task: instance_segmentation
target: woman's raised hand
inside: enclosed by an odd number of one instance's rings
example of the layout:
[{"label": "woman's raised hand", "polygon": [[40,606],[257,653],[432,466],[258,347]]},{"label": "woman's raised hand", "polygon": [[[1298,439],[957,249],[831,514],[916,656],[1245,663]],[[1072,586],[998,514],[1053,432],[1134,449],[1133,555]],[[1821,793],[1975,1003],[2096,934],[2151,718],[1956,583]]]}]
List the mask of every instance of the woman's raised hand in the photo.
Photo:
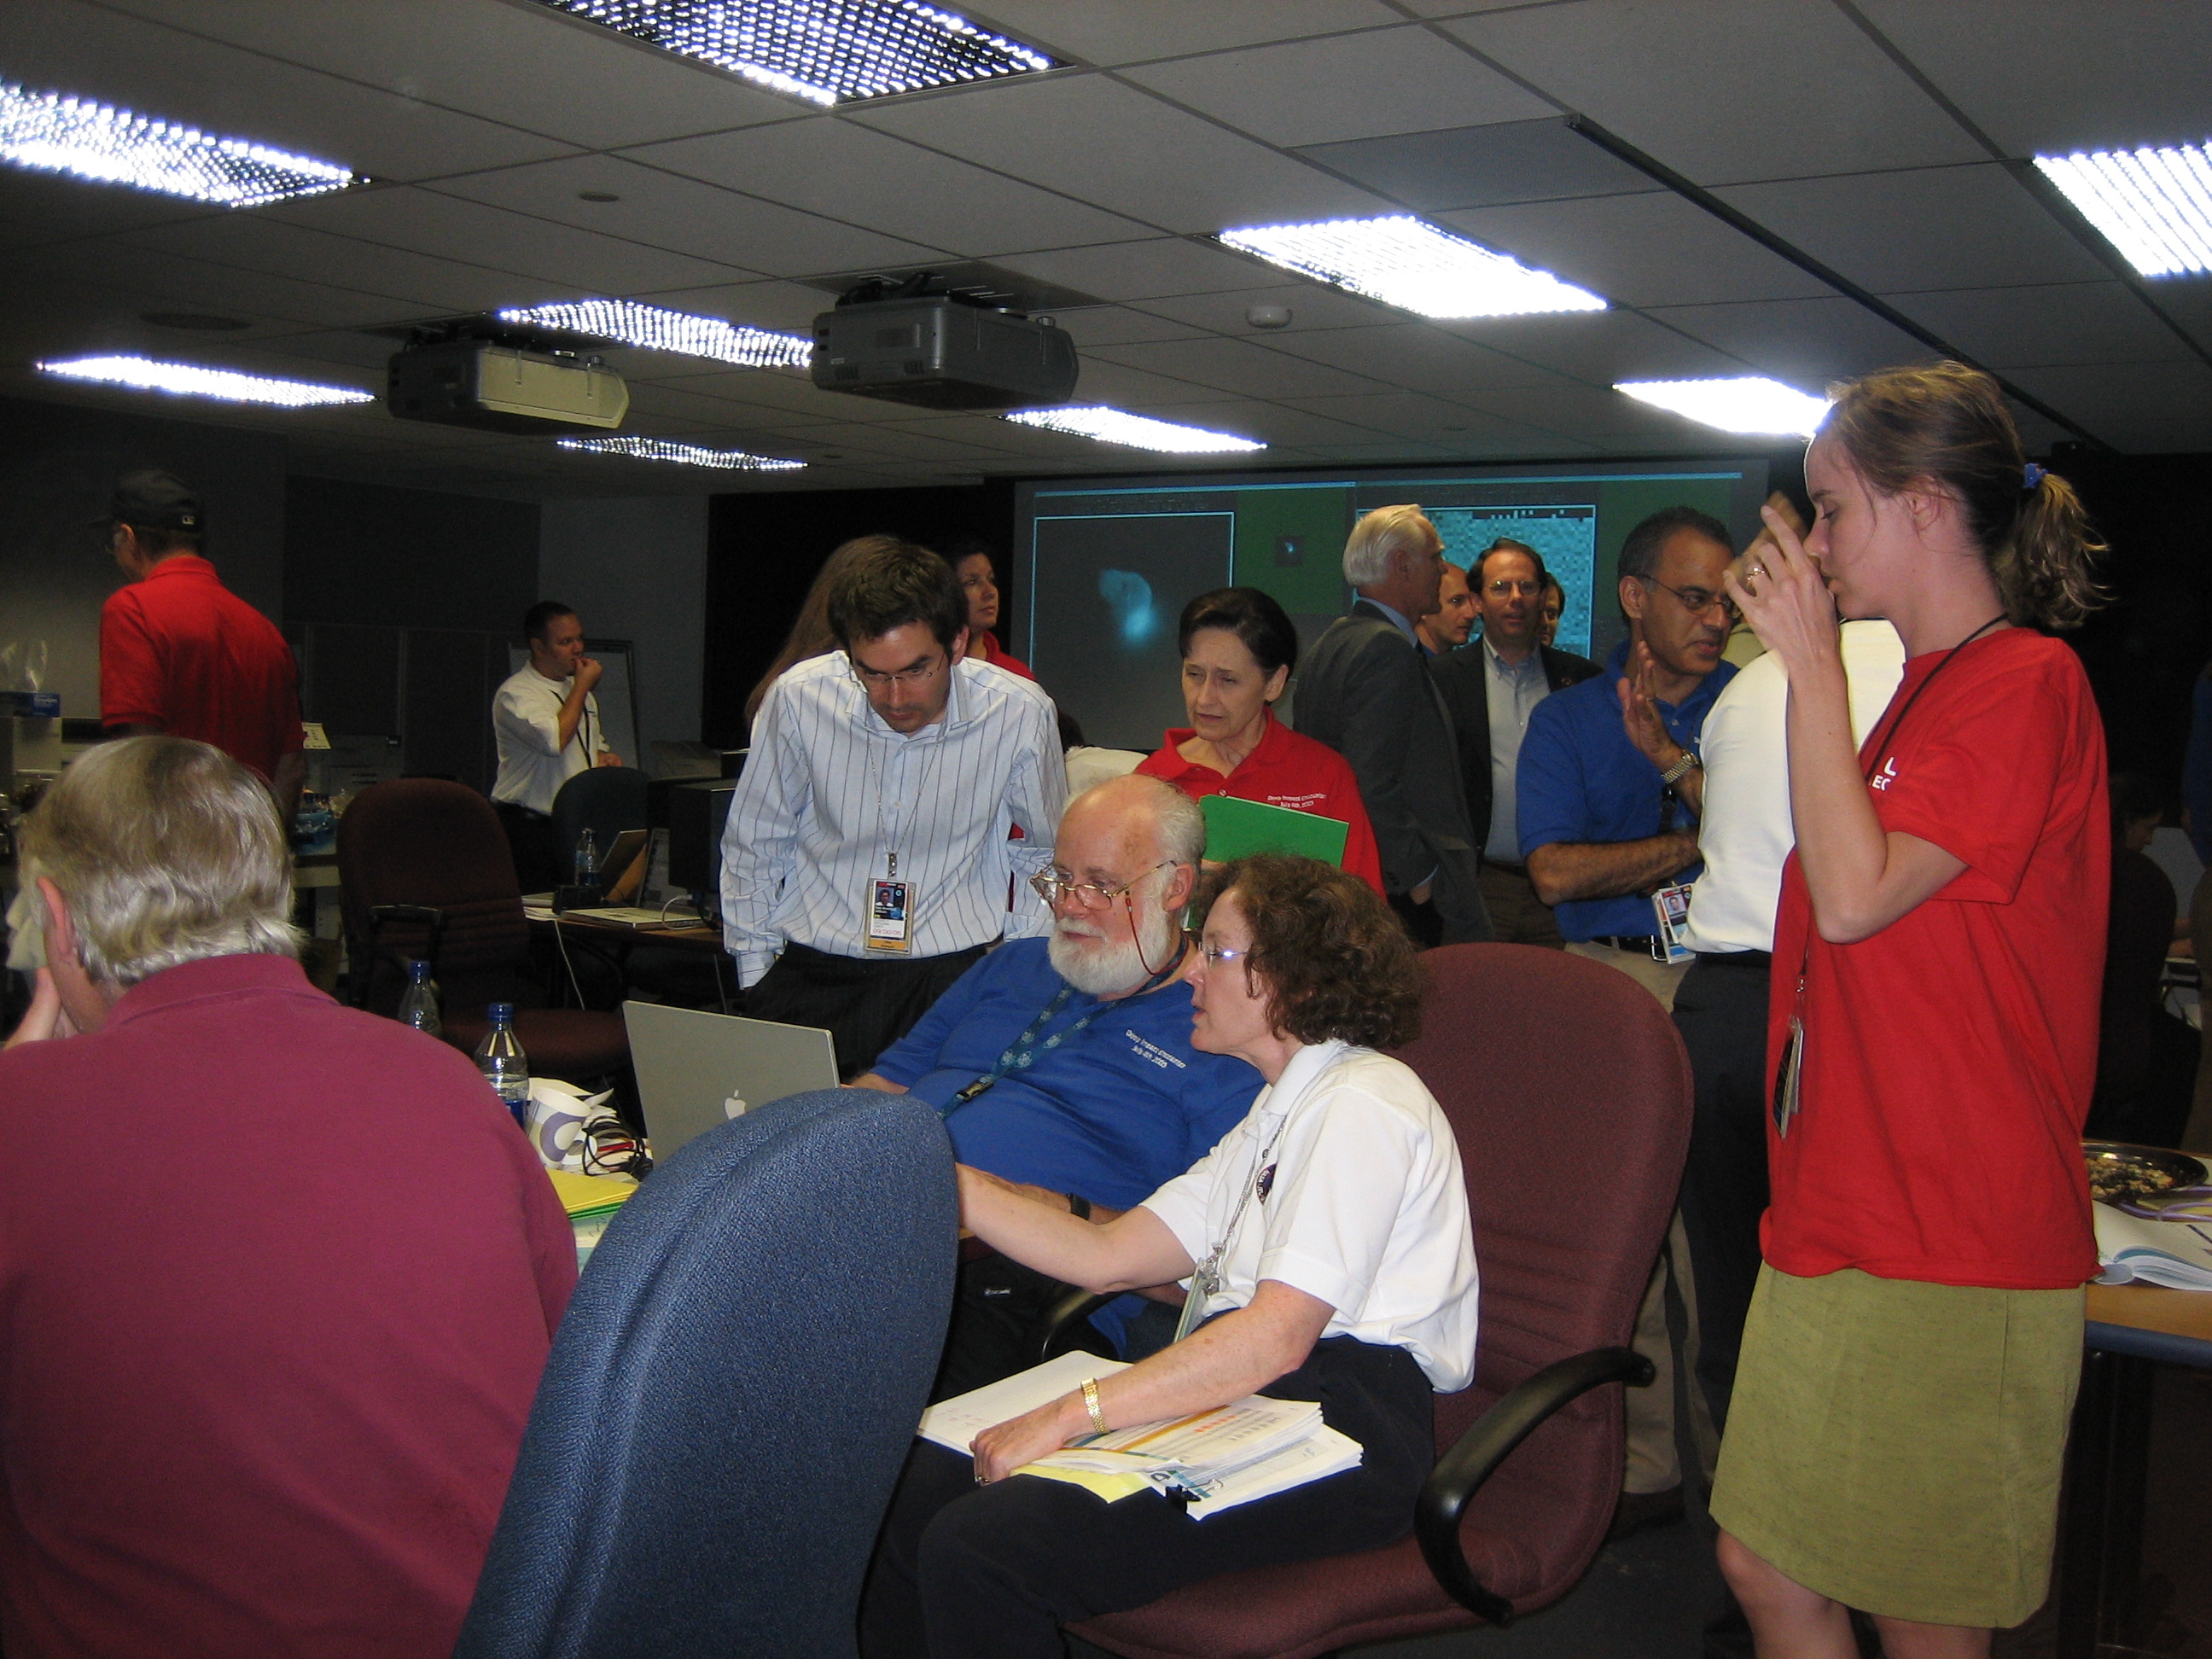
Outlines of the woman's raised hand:
[{"label": "woman's raised hand", "polygon": [[1835,654],[1838,625],[1837,609],[1817,561],[1810,555],[1790,519],[1768,504],[1759,509],[1766,532],[1747,552],[1741,574],[1732,571],[1723,579],[1729,595],[1741,610],[1762,644],[1779,656],[1785,668],[1794,672],[1822,654]]}]

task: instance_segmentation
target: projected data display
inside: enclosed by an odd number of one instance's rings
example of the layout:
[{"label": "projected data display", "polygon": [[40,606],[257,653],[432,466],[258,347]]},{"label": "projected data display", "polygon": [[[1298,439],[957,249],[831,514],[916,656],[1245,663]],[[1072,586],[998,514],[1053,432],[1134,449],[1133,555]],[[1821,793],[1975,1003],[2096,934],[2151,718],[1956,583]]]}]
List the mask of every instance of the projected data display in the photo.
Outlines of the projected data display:
[{"label": "projected data display", "polygon": [[[1449,559],[1464,568],[1501,536],[1535,547],[1567,596],[1557,646],[1602,659],[1624,636],[1614,575],[1620,542],[1638,520],[1663,507],[1692,505],[1729,523],[1738,546],[1753,536],[1767,481],[1764,458],[1661,467],[1637,464],[1409,470],[1355,475],[1192,474],[1138,481],[1066,480],[1021,486],[1015,544],[1024,601],[1009,643],[1092,744],[1150,751],[1185,720],[1175,633],[1182,606],[1199,593],[1229,585],[1253,586],[1271,593],[1291,617],[1306,650],[1351,603],[1340,566],[1345,538],[1359,516],[1382,505],[1417,502],[1437,526]],[[1295,726],[1296,680],[1284,706]]]}]

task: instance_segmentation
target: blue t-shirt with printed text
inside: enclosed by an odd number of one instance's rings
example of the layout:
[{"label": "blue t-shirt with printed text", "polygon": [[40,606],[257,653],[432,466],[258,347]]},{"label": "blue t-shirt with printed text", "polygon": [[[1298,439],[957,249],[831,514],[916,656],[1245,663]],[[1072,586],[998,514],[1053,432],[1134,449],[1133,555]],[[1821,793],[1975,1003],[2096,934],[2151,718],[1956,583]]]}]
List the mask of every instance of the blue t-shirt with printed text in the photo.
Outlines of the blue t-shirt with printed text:
[{"label": "blue t-shirt with printed text", "polygon": [[[1602,675],[1544,698],[1533,710],[1520,750],[1516,775],[1518,844],[1524,860],[1534,848],[1556,842],[1607,843],[1648,839],[1662,832],[1660,769],[1630,741],[1623,723],[1619,691],[1629,646],[1625,641],[1610,655]],[[1629,895],[1606,898],[1564,901],[1554,908],[1561,936],[1571,942],[1606,936],[1649,936],[1656,929],[1650,898]],[[1738,671],[1724,660],[1680,704],[1657,703],[1662,721],[1674,742],[1694,751],[1711,702]],[[1686,808],[1676,806],[1676,828],[1692,825]],[[1676,879],[1691,880],[1702,871],[1701,864],[1690,866]]]}]

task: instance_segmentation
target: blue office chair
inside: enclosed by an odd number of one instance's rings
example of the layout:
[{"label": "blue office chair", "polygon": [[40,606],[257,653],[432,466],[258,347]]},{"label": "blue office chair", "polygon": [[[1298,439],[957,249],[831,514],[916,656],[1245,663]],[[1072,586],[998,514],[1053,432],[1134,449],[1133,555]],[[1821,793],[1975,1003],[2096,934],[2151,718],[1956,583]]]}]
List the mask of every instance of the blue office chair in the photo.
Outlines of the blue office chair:
[{"label": "blue office chair", "polygon": [[950,1314],[958,1210],[949,1140],[936,1113],[917,1100],[838,1089],[793,1096],[717,1127],[668,1160],[620,1212],[596,1248],[554,1345],[455,1659],[852,1658],[859,1590],[876,1533],[920,1419]]}]

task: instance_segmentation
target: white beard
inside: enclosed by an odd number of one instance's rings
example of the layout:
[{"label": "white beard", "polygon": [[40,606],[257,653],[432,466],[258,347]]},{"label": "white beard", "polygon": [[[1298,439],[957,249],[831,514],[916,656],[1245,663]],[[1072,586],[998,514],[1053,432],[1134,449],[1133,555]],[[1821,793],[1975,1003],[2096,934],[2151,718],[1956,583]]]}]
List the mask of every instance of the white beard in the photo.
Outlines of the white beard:
[{"label": "white beard", "polygon": [[1113,912],[1109,927],[1082,918],[1058,917],[1048,941],[1048,957],[1054,970],[1078,990],[1090,996],[1105,998],[1132,992],[1174,959],[1176,942],[1174,923],[1158,908],[1147,905],[1139,915],[1137,939],[1127,937],[1126,914]]}]

